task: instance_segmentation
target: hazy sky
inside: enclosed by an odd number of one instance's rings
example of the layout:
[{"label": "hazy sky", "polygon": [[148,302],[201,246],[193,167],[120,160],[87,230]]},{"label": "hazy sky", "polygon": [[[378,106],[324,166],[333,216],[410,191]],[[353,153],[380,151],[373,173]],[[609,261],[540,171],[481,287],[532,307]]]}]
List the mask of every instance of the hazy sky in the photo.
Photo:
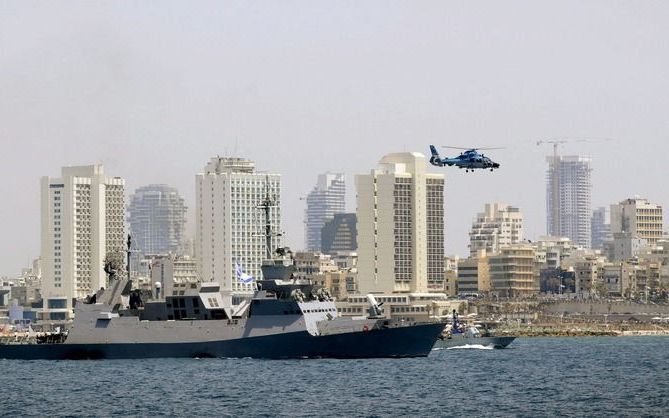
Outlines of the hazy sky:
[{"label": "hazy sky", "polygon": [[567,137],[611,137],[616,142],[567,144],[562,151],[593,156],[593,208],[637,194],[668,207],[666,184],[669,149],[669,2],[663,1],[362,1],[220,1],[170,2],[166,1],[38,2],[0,0],[0,232],[0,274],[15,275],[39,254],[39,177],[59,175],[61,166],[104,162],[107,174],[126,178],[128,191],[153,182],[174,184],[189,202],[191,223],[194,216],[194,178],[211,156],[236,154],[256,160],[258,168],[283,174],[283,208],[287,245],[302,247],[304,201],[300,200],[315,184],[317,174],[329,170],[347,173],[349,210],[354,210],[353,174],[368,172],[386,152],[427,151],[428,144],[508,147],[489,154],[502,164],[500,171],[469,174],[453,168],[432,169],[446,174],[446,252],[466,254],[471,219],[488,201],[503,201],[520,207],[524,213],[527,238],[545,233],[545,157],[551,147],[534,145],[539,139]]}]

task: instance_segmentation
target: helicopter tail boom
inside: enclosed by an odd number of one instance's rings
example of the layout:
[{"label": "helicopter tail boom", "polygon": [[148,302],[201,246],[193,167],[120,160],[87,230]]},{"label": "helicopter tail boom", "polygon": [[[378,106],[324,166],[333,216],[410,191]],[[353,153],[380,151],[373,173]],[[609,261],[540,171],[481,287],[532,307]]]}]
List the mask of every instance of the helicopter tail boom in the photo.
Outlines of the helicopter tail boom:
[{"label": "helicopter tail boom", "polygon": [[432,165],[440,167],[444,165],[435,146],[434,145],[430,145],[431,155],[431,157],[429,161]]}]

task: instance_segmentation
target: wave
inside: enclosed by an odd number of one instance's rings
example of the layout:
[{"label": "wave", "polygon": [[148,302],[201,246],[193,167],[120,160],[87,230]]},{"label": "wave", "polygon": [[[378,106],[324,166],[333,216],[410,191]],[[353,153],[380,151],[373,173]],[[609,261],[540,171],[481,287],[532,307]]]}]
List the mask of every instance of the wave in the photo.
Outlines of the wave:
[{"label": "wave", "polygon": [[460,349],[474,349],[491,350],[495,348],[491,345],[489,345],[485,346],[480,344],[468,344],[460,346],[452,347],[447,348],[447,350]]}]

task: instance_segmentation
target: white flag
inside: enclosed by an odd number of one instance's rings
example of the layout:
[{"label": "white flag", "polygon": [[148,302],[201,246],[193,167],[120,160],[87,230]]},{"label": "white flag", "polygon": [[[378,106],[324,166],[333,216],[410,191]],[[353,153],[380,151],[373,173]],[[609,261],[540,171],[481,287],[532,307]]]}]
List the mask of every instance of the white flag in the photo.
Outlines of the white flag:
[{"label": "white flag", "polygon": [[236,262],[236,268],[235,266],[236,275],[237,279],[241,282],[245,284],[247,284],[253,282],[254,278],[248,274],[244,273],[240,265]]}]

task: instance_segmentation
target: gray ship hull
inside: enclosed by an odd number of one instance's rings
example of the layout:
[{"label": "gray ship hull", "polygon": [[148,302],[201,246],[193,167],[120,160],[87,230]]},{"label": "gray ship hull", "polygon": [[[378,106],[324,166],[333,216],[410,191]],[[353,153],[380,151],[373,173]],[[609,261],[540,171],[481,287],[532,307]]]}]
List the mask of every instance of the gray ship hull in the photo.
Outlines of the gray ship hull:
[{"label": "gray ship hull", "polygon": [[0,346],[0,358],[30,360],[103,359],[133,359],[179,357],[190,358],[255,358],[278,359],[303,358],[338,358],[423,357],[429,354],[444,326],[440,322],[420,325],[316,336],[303,331],[216,341],[194,342],[80,344],[12,344]]},{"label": "gray ship hull", "polygon": [[461,335],[455,335],[450,338],[440,339],[435,343],[435,347],[442,348],[446,348],[461,347],[470,345],[480,345],[485,347],[500,348],[505,348],[515,340],[516,336],[492,337],[469,337]]}]

